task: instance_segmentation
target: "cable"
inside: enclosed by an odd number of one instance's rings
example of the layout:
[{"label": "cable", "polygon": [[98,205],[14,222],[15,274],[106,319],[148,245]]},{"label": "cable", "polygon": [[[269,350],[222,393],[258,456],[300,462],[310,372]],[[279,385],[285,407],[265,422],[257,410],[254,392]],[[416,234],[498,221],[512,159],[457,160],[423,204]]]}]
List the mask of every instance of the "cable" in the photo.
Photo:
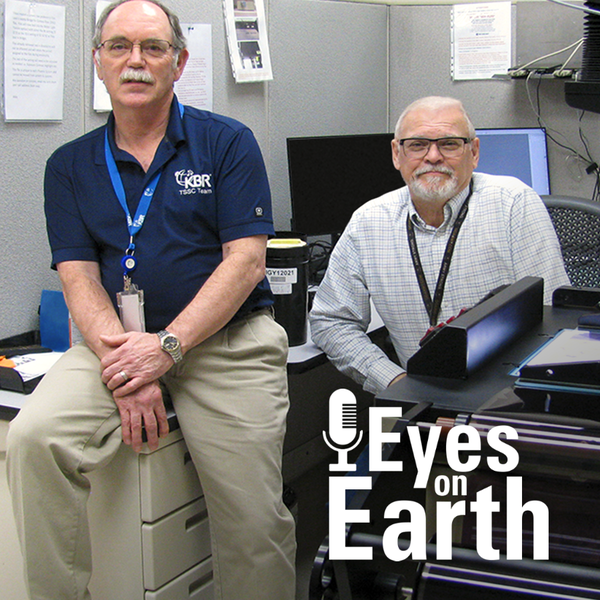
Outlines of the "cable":
[{"label": "cable", "polygon": [[332,249],[332,244],[324,241],[316,241],[309,244],[309,283],[314,284],[319,284],[328,265],[329,259]]},{"label": "cable", "polygon": [[562,0],[548,0],[550,1],[567,7],[572,8],[583,11],[589,14],[596,15],[600,15],[600,11],[598,10],[592,9],[588,7],[577,5],[566,2]]},{"label": "cable", "polygon": [[586,173],[590,174],[595,173],[595,183],[592,195],[592,200],[598,201],[600,194],[600,169],[598,165],[591,156],[588,140],[586,138],[581,126],[585,111],[581,111],[579,119],[579,137],[585,149],[589,162],[588,166],[586,169]]},{"label": "cable", "polygon": [[[540,96],[541,76],[538,81],[535,103],[532,97],[529,85],[530,79],[534,72],[527,73],[526,68],[542,60],[574,48],[561,67],[554,69],[553,73],[555,77],[564,77],[572,74],[571,70],[566,69],[567,65],[584,43],[584,37],[577,41],[563,49],[531,61],[522,66],[508,71],[514,74],[527,75],[526,84],[526,89],[528,100],[540,127],[545,128],[548,138],[558,146],[570,152],[574,158],[578,159],[587,164],[586,169],[587,174],[595,174],[595,181],[592,199],[596,201],[600,200],[600,168],[591,155],[588,142],[582,129],[582,121],[586,111],[580,111],[578,127],[579,137],[584,149],[584,155],[570,146],[564,135],[559,132],[548,127],[542,118],[541,113]],[[572,4],[563,0],[550,0],[551,2],[582,11],[592,15],[600,16],[600,11],[589,7]],[[560,142],[553,134],[557,135],[565,139],[565,143]]]},{"label": "cable", "polygon": [[529,102],[538,122],[538,125],[546,130],[547,136],[556,144],[560,147],[574,153],[583,160],[587,160],[578,153],[578,152],[568,145],[568,140],[565,139],[564,143],[558,141],[552,134],[553,133],[558,135],[564,137],[560,132],[553,129],[545,123],[541,115],[540,97],[539,92],[541,84],[541,78],[538,79],[535,102],[532,98],[530,89],[529,82],[534,73],[532,71],[527,78],[526,83],[526,89]]},{"label": "cable", "polygon": [[[592,199],[596,200],[600,199],[600,170],[597,163],[592,157],[590,152],[588,143],[582,131],[581,124],[585,111],[581,111],[579,118],[579,136],[584,148],[585,155],[581,153],[572,147],[564,135],[560,132],[548,126],[544,121],[541,114],[540,90],[542,78],[538,78],[535,93],[536,93],[535,100],[533,99],[529,84],[534,72],[531,72],[528,76],[526,82],[526,90],[529,102],[538,122],[538,125],[546,130],[547,137],[558,146],[566,150],[576,158],[580,160],[586,164],[586,172],[589,174],[595,173],[595,184]],[[564,142],[558,140],[557,136],[563,138]]]},{"label": "cable", "polygon": [[[565,70],[567,65],[577,52],[582,46],[584,42],[584,38],[581,38],[578,43],[577,43],[575,48],[563,64],[559,71],[557,76],[560,76],[560,72],[561,74]],[[556,70],[555,72],[555,76],[557,74]]]},{"label": "cable", "polygon": [[567,51],[576,46],[577,47],[571,56],[565,61],[568,62],[576,52],[583,43],[584,38],[580,38],[580,39],[564,48],[540,57],[533,60],[521,66],[514,68],[517,70],[522,70],[526,69],[530,66],[540,61],[562,53]]}]

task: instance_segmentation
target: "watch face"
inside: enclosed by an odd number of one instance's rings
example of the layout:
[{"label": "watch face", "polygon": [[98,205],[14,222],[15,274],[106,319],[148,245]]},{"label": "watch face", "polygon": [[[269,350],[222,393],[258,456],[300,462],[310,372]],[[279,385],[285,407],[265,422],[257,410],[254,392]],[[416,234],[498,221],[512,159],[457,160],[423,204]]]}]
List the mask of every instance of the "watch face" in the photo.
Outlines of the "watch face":
[{"label": "watch face", "polygon": [[163,347],[168,351],[177,349],[179,345],[178,339],[176,337],[172,336],[166,336],[163,340]]}]

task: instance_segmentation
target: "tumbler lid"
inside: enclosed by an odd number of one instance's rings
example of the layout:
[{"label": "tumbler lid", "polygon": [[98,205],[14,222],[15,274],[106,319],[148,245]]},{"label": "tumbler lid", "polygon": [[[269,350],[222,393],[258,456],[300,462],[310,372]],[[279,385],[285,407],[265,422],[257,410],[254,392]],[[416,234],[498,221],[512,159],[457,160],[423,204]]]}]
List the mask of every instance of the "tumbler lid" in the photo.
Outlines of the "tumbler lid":
[{"label": "tumbler lid", "polygon": [[308,247],[306,241],[296,238],[273,238],[268,240],[267,245],[267,254],[272,257],[278,257],[282,258],[296,256],[306,256],[308,253]]}]

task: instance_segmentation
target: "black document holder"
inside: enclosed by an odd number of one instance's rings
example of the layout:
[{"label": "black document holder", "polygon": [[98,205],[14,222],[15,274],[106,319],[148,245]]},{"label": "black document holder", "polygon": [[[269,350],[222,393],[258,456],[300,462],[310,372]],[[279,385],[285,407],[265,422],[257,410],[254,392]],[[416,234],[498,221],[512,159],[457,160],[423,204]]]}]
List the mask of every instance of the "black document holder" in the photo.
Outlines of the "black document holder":
[{"label": "black document holder", "polygon": [[543,315],[543,279],[534,277],[525,277],[486,300],[476,305],[468,311],[445,325],[407,361],[407,375],[417,375],[464,379],[490,359],[542,321]]}]

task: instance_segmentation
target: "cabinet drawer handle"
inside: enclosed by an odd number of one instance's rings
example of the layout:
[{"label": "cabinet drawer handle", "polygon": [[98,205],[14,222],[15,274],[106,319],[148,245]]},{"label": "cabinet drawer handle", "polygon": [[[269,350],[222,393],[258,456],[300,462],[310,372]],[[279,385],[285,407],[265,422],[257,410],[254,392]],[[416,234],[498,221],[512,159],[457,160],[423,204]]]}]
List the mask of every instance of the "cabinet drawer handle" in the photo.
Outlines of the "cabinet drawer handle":
[{"label": "cabinet drawer handle", "polygon": [[195,527],[202,523],[206,519],[208,515],[207,510],[203,510],[186,520],[185,525],[186,531],[188,532]]},{"label": "cabinet drawer handle", "polygon": [[193,594],[204,586],[212,580],[212,570],[210,572],[199,578],[195,581],[190,584],[188,588],[188,594],[191,598]]}]

